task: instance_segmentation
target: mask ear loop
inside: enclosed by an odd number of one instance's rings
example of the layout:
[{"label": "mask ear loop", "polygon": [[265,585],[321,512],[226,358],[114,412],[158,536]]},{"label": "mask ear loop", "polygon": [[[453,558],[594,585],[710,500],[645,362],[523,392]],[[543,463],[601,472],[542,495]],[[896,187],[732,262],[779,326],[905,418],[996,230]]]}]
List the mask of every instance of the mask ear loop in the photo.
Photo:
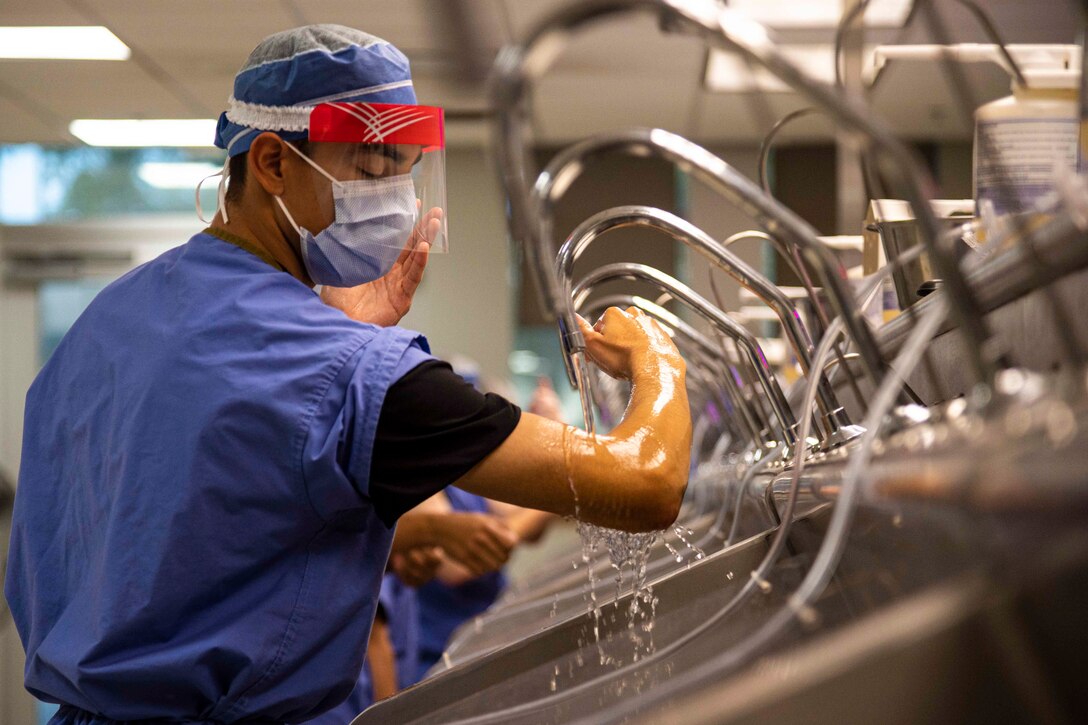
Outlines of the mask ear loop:
[{"label": "mask ear loop", "polygon": [[288,221],[297,233],[301,234],[301,228],[295,221],[282,200],[281,196],[275,196],[274,199],[285,215]]},{"label": "mask ear loop", "polygon": [[221,213],[224,222],[229,224],[229,218],[226,207],[226,187],[229,176],[229,168],[230,156],[225,159],[222,169],[201,179],[198,183],[195,192],[195,205],[197,216],[204,223],[209,224],[213,221],[204,217],[200,196],[201,189],[204,182],[218,175],[220,179],[217,190],[217,212]]},{"label": "mask ear loop", "polygon": [[[330,180],[334,184],[341,183],[304,154],[296,148],[290,142],[284,141],[285,145],[320,173]],[[287,209],[280,196],[274,196],[275,200],[296,232],[301,233],[301,229]]]},{"label": "mask ear loop", "polygon": [[[290,213],[287,209],[285,204],[280,196],[274,196],[275,200],[291,225],[300,236],[302,235],[302,229],[295,221]],[[310,269],[307,248],[307,244],[302,243],[300,247],[303,259],[304,267],[308,270]],[[315,290],[319,295],[323,285],[316,285]]]},{"label": "mask ear loop", "polygon": [[[322,175],[329,179],[332,184],[340,186],[341,182],[335,178],[306,155],[296,148],[292,143],[285,141],[285,145]],[[289,222],[296,231],[301,234],[301,227],[296,223],[286,207],[280,196],[274,196],[275,200],[287,218]],[[305,261],[306,248],[304,244],[302,248],[304,259]]]}]

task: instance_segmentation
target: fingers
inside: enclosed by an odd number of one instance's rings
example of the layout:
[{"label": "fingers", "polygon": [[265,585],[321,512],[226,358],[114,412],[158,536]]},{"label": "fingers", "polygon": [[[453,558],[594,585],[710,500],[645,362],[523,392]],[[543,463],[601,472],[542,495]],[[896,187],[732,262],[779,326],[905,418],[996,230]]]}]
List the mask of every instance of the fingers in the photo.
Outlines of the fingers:
[{"label": "fingers", "polygon": [[434,578],[436,572],[442,560],[439,550],[429,547],[411,549],[404,554],[393,554],[390,560],[390,564],[393,571],[402,582],[409,586],[418,587]]},{"label": "fingers", "polygon": [[492,516],[485,514],[473,514],[474,529],[469,539],[469,544],[465,553],[467,561],[462,561],[477,575],[500,569],[507,560],[511,549],[517,542],[516,535]]},{"label": "fingers", "polygon": [[610,322],[614,324],[619,324],[628,319],[628,313],[637,308],[628,308],[627,313],[617,307],[608,307],[593,328],[602,334]]},{"label": "fingers", "polygon": [[576,315],[577,323],[582,333],[587,339],[598,334],[594,327],[580,315]]},{"label": "fingers", "polygon": [[416,249],[407,260],[403,270],[404,274],[404,282],[406,286],[406,291],[411,295],[422,281],[425,269],[429,259],[430,243],[426,241],[422,241],[418,245]]},{"label": "fingers", "polygon": [[441,210],[436,209],[432,212],[436,215],[429,219],[425,228],[425,240],[430,243],[433,243],[440,233],[442,226],[442,217]]},{"label": "fingers", "polygon": [[[435,207],[427,212],[415,225],[405,245],[397,259],[395,264],[402,265],[409,261],[411,254],[425,254],[438,236],[441,230],[444,213],[441,208]],[[417,198],[417,212],[421,206],[421,201]],[[427,248],[420,248],[423,243],[427,244]]]},{"label": "fingers", "polygon": [[405,573],[410,580],[404,582],[410,586],[420,586],[433,578],[441,562],[441,557],[436,549],[429,548],[411,550],[408,555],[408,565]]},{"label": "fingers", "polygon": [[474,576],[478,576],[487,571],[490,564],[485,549],[481,547],[477,539],[481,522],[478,514],[460,513],[449,513],[441,519],[447,524],[441,543],[443,550],[453,559],[464,566]]},{"label": "fingers", "polygon": [[409,553],[409,560],[416,568],[434,570],[440,565],[442,560],[441,555],[438,549],[433,547],[422,547],[413,549]]},{"label": "fingers", "polygon": [[510,550],[517,541],[513,537],[508,539],[495,527],[489,526],[478,532],[475,541],[478,549],[480,562],[484,564],[486,572],[499,569],[507,561]]},{"label": "fingers", "polygon": [[413,230],[412,241],[409,247],[413,247],[420,242],[426,241],[432,244],[438,236],[442,228],[442,222],[444,215],[442,209],[435,207],[430,210],[422,217]]},{"label": "fingers", "polygon": [[482,553],[474,544],[470,543],[468,547],[455,551],[449,551],[450,556],[463,566],[474,578],[494,570],[496,566],[494,562],[490,561],[486,554]]}]

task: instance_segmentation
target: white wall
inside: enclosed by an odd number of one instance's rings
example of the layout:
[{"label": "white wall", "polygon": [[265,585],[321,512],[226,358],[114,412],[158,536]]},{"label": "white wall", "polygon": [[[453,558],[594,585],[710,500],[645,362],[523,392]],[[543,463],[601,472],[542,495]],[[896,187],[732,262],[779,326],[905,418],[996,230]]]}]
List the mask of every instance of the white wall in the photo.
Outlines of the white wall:
[{"label": "white wall", "polygon": [[484,375],[496,378],[507,378],[507,359],[511,350],[515,320],[511,257],[501,195],[493,166],[482,149],[447,149],[447,169],[450,254],[432,255],[424,281],[410,312],[401,324],[426,334],[436,355],[445,359],[456,352],[478,362]]},{"label": "white wall", "polygon": [[[6,288],[0,280],[0,467],[8,480],[14,483],[18,468],[25,393],[37,371],[37,354],[38,346],[36,289],[32,287]],[[29,725],[36,722],[35,703],[22,686],[23,651],[5,603],[0,609],[4,611],[0,618],[0,722],[15,725]],[[0,522],[0,535],[4,544],[0,547],[0,556],[6,556],[9,531],[5,523]]]},{"label": "white wall", "polygon": [[5,287],[0,283],[0,465],[9,480],[14,480],[18,470],[25,393],[37,372],[38,333],[37,328],[37,289],[31,286]]},{"label": "white wall", "polygon": [[[739,231],[759,229],[754,219],[696,180],[691,179],[687,215],[688,220],[721,241]],[[732,147],[711,149],[741,173],[755,181],[758,155],[758,149],[754,147]],[[714,300],[708,277],[710,263],[701,255],[688,253],[686,278],[694,289],[709,300]],[[734,312],[738,309],[740,285],[722,271],[715,271],[715,280],[720,291],[727,311]],[[729,249],[758,270],[763,271],[763,257],[762,244],[754,241],[742,241]],[[702,319],[692,321],[705,329]]]}]

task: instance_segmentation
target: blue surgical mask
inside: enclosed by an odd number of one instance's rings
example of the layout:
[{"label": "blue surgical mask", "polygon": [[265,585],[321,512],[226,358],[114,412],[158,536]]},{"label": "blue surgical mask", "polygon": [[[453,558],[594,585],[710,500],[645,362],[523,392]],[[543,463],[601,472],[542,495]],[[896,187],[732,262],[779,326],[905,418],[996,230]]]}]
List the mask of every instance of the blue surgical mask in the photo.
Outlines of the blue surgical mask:
[{"label": "blue surgical mask", "polygon": [[418,207],[415,186],[410,174],[363,180],[337,181],[300,152],[300,155],[331,180],[335,214],[334,221],[316,235],[296,224],[280,197],[275,197],[288,220],[299,234],[303,260],[310,278],[317,284],[339,287],[350,287],[374,281],[388,273],[405,247],[416,223]]}]

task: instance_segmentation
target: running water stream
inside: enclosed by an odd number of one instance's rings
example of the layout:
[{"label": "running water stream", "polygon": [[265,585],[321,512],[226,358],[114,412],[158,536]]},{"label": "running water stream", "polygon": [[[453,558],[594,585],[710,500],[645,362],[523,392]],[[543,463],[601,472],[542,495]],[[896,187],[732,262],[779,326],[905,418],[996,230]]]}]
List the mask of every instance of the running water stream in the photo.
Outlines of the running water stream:
[{"label": "running water stream", "polygon": [[[632,533],[597,526],[581,520],[578,494],[575,486],[570,456],[570,441],[565,437],[564,446],[568,475],[577,527],[582,543],[581,560],[587,571],[587,580],[583,596],[592,619],[592,640],[579,642],[580,646],[596,645],[599,664],[620,667],[627,661],[636,662],[655,652],[653,637],[654,619],[658,600],[648,582],[648,565],[652,548],[659,539],[678,563],[684,563],[685,557],[664,531]],[[626,608],[627,638],[631,646],[630,657],[610,646],[611,655],[606,651],[601,639],[602,609],[598,592],[597,555],[601,548],[607,548],[610,566],[615,571],[615,607],[611,613],[611,623],[619,613],[618,600],[628,591],[632,594]],[[677,523],[670,532],[691,552],[687,564],[705,558],[705,553],[689,540],[695,532]],[[595,438],[596,430],[593,410],[585,386],[579,386],[586,431]],[[582,381],[586,380],[587,371],[585,358],[579,355],[574,364]],[[557,669],[550,684],[551,691],[557,691],[560,673]]]}]

